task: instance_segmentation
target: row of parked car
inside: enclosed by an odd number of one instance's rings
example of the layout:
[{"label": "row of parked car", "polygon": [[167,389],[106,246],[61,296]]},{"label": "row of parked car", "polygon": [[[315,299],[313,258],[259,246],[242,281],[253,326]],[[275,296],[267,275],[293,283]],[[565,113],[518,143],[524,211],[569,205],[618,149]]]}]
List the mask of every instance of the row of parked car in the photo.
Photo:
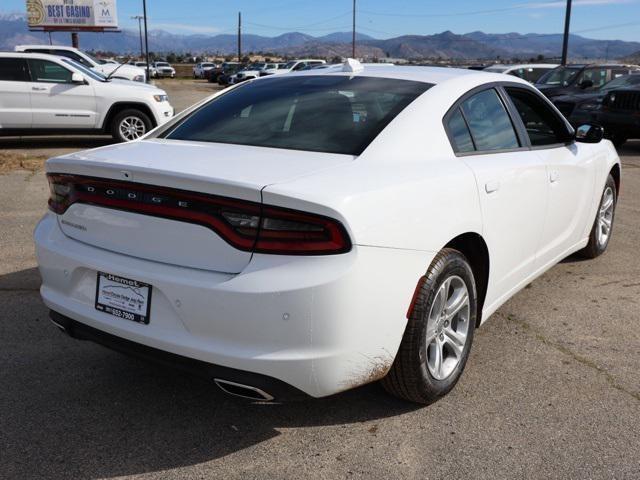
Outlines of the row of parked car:
[{"label": "row of parked car", "polygon": [[536,83],[536,87],[545,94],[575,127],[586,123],[597,124],[604,127],[606,136],[617,146],[621,146],[630,138],[640,138],[640,66],[625,64],[575,64],[559,67],[547,73]]},{"label": "row of parked car", "polygon": [[297,71],[308,70],[314,68],[321,68],[326,65],[326,61],[319,59],[297,59],[285,63],[269,62],[255,62],[247,64],[236,62],[226,62],[219,64],[208,62],[197,63],[193,68],[193,78],[207,79],[210,83],[217,83],[221,85],[229,85],[264,76],[287,73]]},{"label": "row of parked car", "polygon": [[565,66],[550,64],[496,65],[483,68],[484,71],[512,75],[526,80],[532,83],[549,98],[574,127],[586,124],[597,124],[604,127],[606,136],[617,146],[621,146],[630,138],[640,138],[640,66],[629,64],[606,63],[602,64],[573,64]]},{"label": "row of parked car", "polygon": [[[110,133],[120,141],[134,140],[174,116],[165,91],[146,84],[146,64],[141,61],[123,65],[111,60],[100,59],[73,47],[42,45],[20,45],[15,48],[15,53],[0,53],[0,134],[63,132]],[[630,138],[640,138],[640,65],[613,64],[575,64],[564,66],[548,64],[493,65],[483,70],[511,75],[530,81],[547,96],[574,126],[590,123],[602,125],[608,137],[619,147]],[[202,62],[193,66],[193,76],[224,85],[229,85],[260,77],[314,69],[325,69],[333,67],[320,59],[298,59],[286,63],[260,62],[250,64]],[[175,77],[176,71],[167,62],[156,61],[148,68],[152,77]]]}]

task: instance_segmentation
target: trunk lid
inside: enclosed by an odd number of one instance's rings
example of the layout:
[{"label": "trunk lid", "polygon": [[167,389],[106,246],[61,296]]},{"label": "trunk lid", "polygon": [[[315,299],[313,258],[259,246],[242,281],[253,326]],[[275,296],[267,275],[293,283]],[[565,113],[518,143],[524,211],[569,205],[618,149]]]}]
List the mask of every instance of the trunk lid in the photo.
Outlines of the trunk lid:
[{"label": "trunk lid", "polygon": [[[137,193],[136,184],[143,184],[151,196],[155,186],[161,192],[168,188],[178,191],[197,192],[258,203],[262,201],[261,191],[265,186],[286,181],[352,161],[352,156],[245,146],[162,140],[155,139],[105,147],[51,159],[47,163],[47,172],[92,177],[120,182],[111,194],[121,197]],[[58,219],[62,231],[71,238],[108,250],[148,260],[227,273],[238,273],[249,263],[252,253],[234,247],[210,228],[192,222],[171,219],[86,203],[74,203]],[[106,195],[106,190],[100,186],[102,195]],[[161,202],[164,195],[157,194]]]}]

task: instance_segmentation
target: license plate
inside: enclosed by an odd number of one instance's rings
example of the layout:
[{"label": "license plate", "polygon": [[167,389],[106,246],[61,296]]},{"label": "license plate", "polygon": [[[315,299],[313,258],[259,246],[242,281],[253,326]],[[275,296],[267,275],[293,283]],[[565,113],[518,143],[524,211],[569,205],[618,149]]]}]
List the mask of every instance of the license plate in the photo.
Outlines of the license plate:
[{"label": "license plate", "polygon": [[145,324],[149,323],[150,306],[152,290],[152,286],[142,282],[102,272],[97,272],[97,278],[95,308],[100,311],[110,314],[116,317]]}]

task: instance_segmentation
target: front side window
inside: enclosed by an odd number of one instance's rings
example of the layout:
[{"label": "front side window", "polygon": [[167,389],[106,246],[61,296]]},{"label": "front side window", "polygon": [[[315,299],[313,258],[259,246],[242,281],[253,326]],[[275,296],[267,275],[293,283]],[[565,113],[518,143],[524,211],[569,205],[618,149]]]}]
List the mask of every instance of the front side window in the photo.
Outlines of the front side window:
[{"label": "front side window", "polygon": [[535,94],[524,89],[512,88],[506,88],[507,93],[512,101],[524,125],[530,140],[531,146],[542,146],[563,143],[568,139],[568,132],[564,122],[546,103]]},{"label": "front side window", "polygon": [[579,75],[576,82],[579,87],[584,82],[591,82],[592,86],[587,88],[599,88],[607,82],[607,68],[587,68]]},{"label": "front side window", "polygon": [[457,153],[465,153],[474,151],[474,147],[472,138],[470,132],[459,108],[450,116],[448,123],[448,129],[454,150]]},{"label": "front side window", "polygon": [[538,81],[539,84],[553,86],[561,86],[565,87],[573,83],[573,82],[582,69],[581,67],[561,66],[550,71],[543,75]]},{"label": "front side window", "polygon": [[267,77],[260,81],[244,85],[218,97],[194,112],[164,136],[169,139],[223,143],[357,155],[408,105],[433,85],[427,83],[383,78],[339,76],[294,76],[290,77]]},{"label": "front side window", "polygon": [[476,147],[477,151],[488,151],[514,149],[520,146],[517,136],[505,107],[494,89],[488,89],[474,95],[462,103],[462,108]]},{"label": "front side window", "polygon": [[28,59],[28,64],[31,75],[31,80],[34,82],[57,83],[71,83],[72,72],[58,64],[47,60],[35,59]]},{"label": "front side window", "polygon": [[20,58],[0,58],[0,81],[28,81],[28,77],[25,60]]}]

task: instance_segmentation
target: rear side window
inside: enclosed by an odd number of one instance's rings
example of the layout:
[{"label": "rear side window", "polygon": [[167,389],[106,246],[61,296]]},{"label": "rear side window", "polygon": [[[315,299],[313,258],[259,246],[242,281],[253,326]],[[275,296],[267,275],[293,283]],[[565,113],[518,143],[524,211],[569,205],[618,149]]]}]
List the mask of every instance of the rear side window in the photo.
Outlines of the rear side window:
[{"label": "rear side window", "polygon": [[35,59],[27,59],[32,81],[36,82],[53,83],[71,83],[72,72],[58,64],[47,60]]},{"label": "rear side window", "polygon": [[488,89],[474,95],[462,103],[462,108],[477,150],[482,151],[492,151],[518,148],[520,145],[512,123],[503,103],[494,89]]},{"label": "rear side window", "polygon": [[542,146],[563,143],[567,140],[568,136],[567,128],[564,122],[546,103],[546,102],[533,93],[522,89],[514,88],[505,88],[516,109],[524,125],[530,140],[532,146]]},{"label": "rear side window", "polygon": [[0,58],[0,81],[28,81],[28,77],[25,60],[20,58]]},{"label": "rear side window", "polygon": [[474,149],[473,141],[465,120],[462,115],[460,109],[457,109],[450,117],[448,121],[448,130],[452,143],[455,152],[460,153],[472,152]]},{"label": "rear side window", "polygon": [[408,105],[433,85],[427,83],[383,78],[321,75],[323,76],[285,76],[269,77],[234,89],[213,100],[190,115],[164,137],[169,139],[223,143],[357,155]]}]

